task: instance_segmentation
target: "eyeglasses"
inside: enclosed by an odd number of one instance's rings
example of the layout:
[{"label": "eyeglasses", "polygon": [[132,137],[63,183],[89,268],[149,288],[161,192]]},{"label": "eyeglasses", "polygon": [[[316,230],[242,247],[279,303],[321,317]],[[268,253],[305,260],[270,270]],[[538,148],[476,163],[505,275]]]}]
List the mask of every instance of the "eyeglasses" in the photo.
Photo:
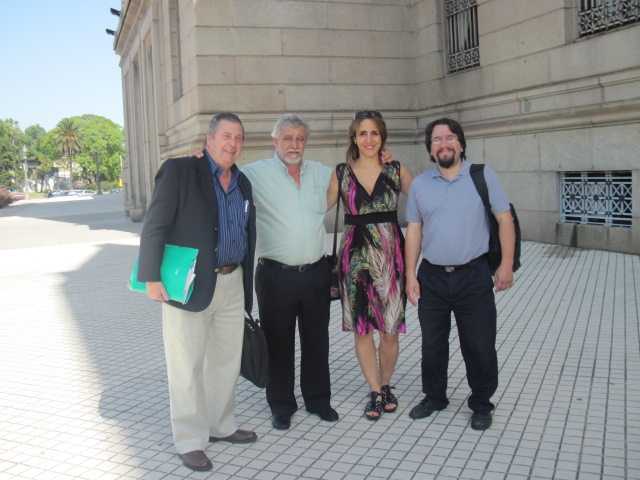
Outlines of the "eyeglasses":
[{"label": "eyeglasses", "polygon": [[443,143],[451,144],[456,142],[459,139],[455,136],[451,135],[444,138],[438,137],[432,138],[431,141],[432,144],[439,145]]},{"label": "eyeglasses", "polygon": [[356,120],[362,118],[370,118],[374,117],[382,119],[382,114],[378,111],[372,110],[362,110],[355,113],[353,120]]}]

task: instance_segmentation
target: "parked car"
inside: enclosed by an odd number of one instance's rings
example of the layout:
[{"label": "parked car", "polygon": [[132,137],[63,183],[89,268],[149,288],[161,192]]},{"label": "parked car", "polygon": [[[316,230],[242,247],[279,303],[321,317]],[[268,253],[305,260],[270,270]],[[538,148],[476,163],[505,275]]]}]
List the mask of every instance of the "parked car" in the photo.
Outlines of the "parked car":
[{"label": "parked car", "polygon": [[115,188],[111,188],[109,193],[112,194],[117,193],[121,193],[121,189],[117,187],[113,187]]},{"label": "parked car", "polygon": [[58,191],[48,191],[45,196],[48,198],[49,198],[68,195],[67,194],[67,193],[68,192],[56,190]]},{"label": "parked car", "polygon": [[73,196],[83,196],[94,195],[95,193],[94,191],[90,190],[72,190],[68,192],[68,195]]}]

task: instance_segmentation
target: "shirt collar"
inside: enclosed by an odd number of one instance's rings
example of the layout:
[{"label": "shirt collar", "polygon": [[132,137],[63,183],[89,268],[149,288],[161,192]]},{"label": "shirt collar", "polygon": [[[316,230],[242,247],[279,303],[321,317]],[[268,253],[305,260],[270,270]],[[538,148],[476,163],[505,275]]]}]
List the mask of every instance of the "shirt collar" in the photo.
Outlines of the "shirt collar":
[{"label": "shirt collar", "polygon": [[[212,172],[217,179],[222,175],[223,171],[222,169],[215,161],[210,155],[208,151],[204,149],[205,156],[206,156],[209,162]],[[235,179],[238,177],[239,171],[237,165],[233,164],[230,169],[232,178]]]},{"label": "shirt collar", "polygon": [[[279,158],[276,151],[276,153],[273,158],[270,160],[272,164],[274,164],[277,169],[288,176],[289,176],[288,166]],[[301,161],[301,175],[305,172],[307,164],[303,157]]]},{"label": "shirt collar", "polygon": [[[456,176],[452,181],[453,181],[460,176],[468,175],[470,171],[470,163],[463,159],[460,170]],[[437,177],[445,178],[441,173],[436,164],[432,167],[431,174],[433,178],[439,178]]]}]

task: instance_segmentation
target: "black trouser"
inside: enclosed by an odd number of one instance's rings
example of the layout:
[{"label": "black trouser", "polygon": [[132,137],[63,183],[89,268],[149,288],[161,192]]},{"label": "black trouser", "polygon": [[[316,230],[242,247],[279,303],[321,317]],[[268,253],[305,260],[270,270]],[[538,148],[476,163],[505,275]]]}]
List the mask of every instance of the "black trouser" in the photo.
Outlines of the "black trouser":
[{"label": "black trouser", "polygon": [[256,289],[260,318],[269,348],[270,360],[270,382],[266,389],[267,400],[273,414],[292,415],[298,408],[294,392],[295,380],[295,328],[297,319],[301,351],[300,387],[307,410],[316,411],[330,405],[331,390],[328,357],[329,353],[330,281],[329,270],[323,260],[319,266],[304,272],[282,270],[266,265],[258,264],[256,271]]},{"label": "black trouser", "polygon": [[465,363],[468,383],[472,391],[468,401],[469,408],[475,412],[494,410],[494,406],[489,400],[498,387],[498,366],[495,346],[496,338],[496,310],[492,278],[485,258],[465,268],[449,273],[424,261],[420,265],[417,276],[420,283],[420,294],[418,312],[422,333],[422,375],[423,391],[436,407],[443,408],[448,405],[447,390],[449,352],[449,336],[451,328],[451,312],[455,316],[460,342],[461,351]]}]

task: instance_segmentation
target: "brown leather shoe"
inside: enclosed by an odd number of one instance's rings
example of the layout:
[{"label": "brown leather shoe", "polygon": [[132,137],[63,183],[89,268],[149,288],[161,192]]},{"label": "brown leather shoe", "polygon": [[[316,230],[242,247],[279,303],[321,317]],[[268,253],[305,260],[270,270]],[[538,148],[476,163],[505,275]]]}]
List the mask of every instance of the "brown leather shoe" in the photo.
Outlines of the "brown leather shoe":
[{"label": "brown leather shoe", "polygon": [[179,455],[183,462],[184,466],[193,470],[198,471],[208,471],[212,469],[212,463],[206,455],[203,450],[197,450],[189,452],[183,454],[179,454]]},{"label": "brown leather shoe", "polygon": [[209,437],[209,442],[217,442],[221,441],[238,444],[251,443],[257,441],[257,436],[255,432],[238,429],[235,433],[223,438],[213,437]]}]

